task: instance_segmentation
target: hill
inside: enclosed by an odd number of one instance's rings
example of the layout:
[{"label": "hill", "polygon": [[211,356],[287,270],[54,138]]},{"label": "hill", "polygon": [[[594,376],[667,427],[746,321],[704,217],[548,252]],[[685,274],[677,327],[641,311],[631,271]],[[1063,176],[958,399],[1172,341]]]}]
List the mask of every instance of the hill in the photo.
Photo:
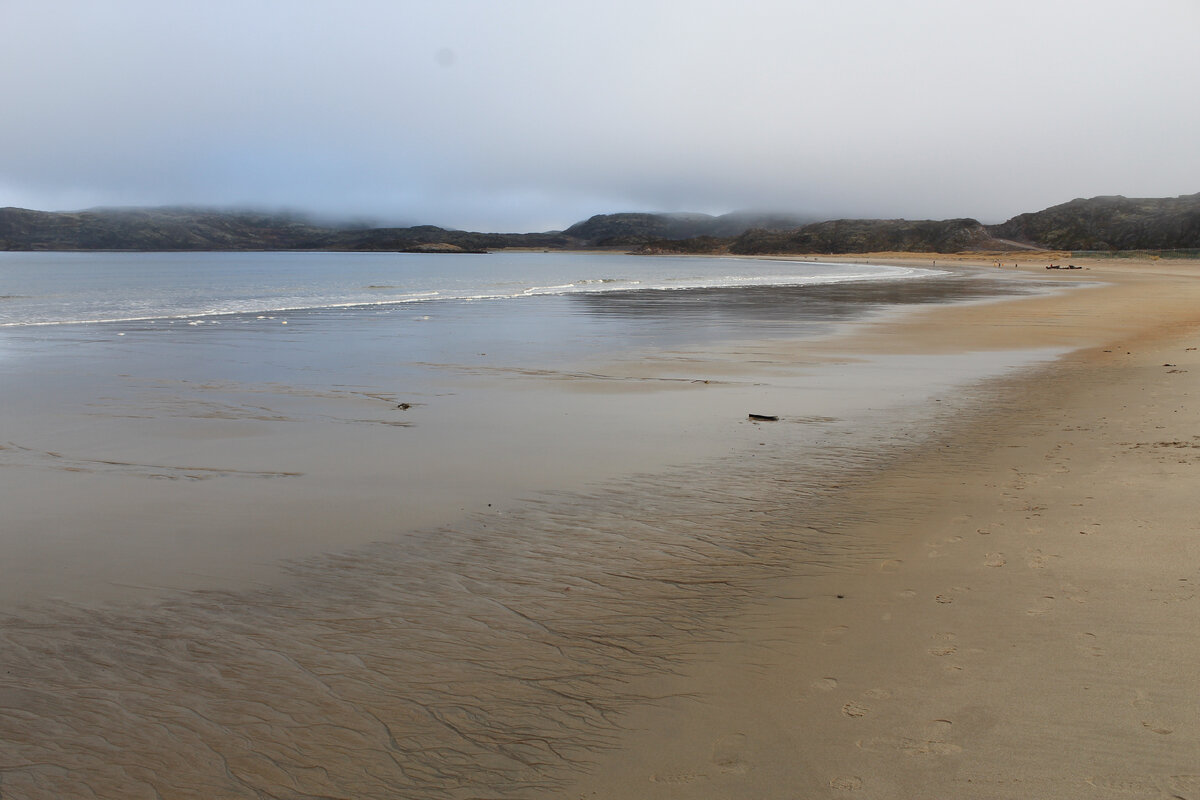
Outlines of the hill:
[{"label": "hill", "polygon": [[755,228],[770,230],[788,230],[814,220],[798,215],[752,212],[734,212],[719,216],[691,213],[654,214],[648,213],[622,213],[597,215],[571,226],[564,231],[564,235],[587,246],[598,247],[629,247],[660,241],[675,241],[703,237],[733,237]]},{"label": "hill", "polygon": [[1019,215],[1000,225],[990,226],[992,236],[1033,244],[1047,249],[1068,250],[1163,250],[1200,248],[1200,193],[1169,198],[1128,198],[1121,196],[1102,196],[1089,199],[1077,199],[1036,212]]},{"label": "hill", "polygon": [[1099,197],[1075,200],[1040,211],[1019,215],[1002,224],[986,226],[971,218],[940,220],[882,220],[848,219],[815,221],[797,215],[738,212],[727,215],[626,213],[597,215],[561,231],[516,234],[459,231],[430,225],[389,228],[325,225],[294,215],[184,208],[106,209],[59,213],[13,208],[0,209],[0,250],[122,250],[145,251],[276,250],[475,252],[507,248],[563,249],[618,248],[647,253],[843,253],[897,251],[936,253],[1023,248],[1061,250],[1168,250],[1200,248],[1200,194],[1168,198]]},{"label": "hill", "polygon": [[0,250],[236,251],[241,250],[365,250],[482,251],[491,248],[518,247],[564,248],[571,243],[560,234],[484,234],[449,230],[433,226],[398,228],[368,228],[319,225],[298,216],[252,212],[162,207],[158,208],[106,209],[59,213],[13,208],[0,208]]},{"label": "hill", "polygon": [[632,213],[597,215],[562,232],[528,233],[484,233],[453,230],[430,225],[382,228],[320,225],[301,217],[269,213],[164,207],[160,208],[104,209],[60,213],[13,208],[0,209],[0,250],[120,250],[143,251],[290,250],[472,252],[515,247],[550,249],[631,247],[660,239],[679,240],[702,236],[734,237],[753,227],[787,229],[806,220],[794,215],[737,212],[717,217],[704,214],[666,214]]},{"label": "hill", "polygon": [[308,223],[297,217],[253,212],[221,211],[165,207],[148,209],[102,209],[78,212],[60,213],[11,208],[0,209],[0,249],[19,250],[207,250],[288,249],[328,234],[328,229]]},{"label": "hill", "polygon": [[737,254],[798,253],[846,253],[896,251],[944,253],[986,248],[991,242],[986,228],[974,219],[965,218],[939,221],[879,220],[837,220],[815,223],[785,232],[753,230],[739,236],[729,245],[729,252]]}]

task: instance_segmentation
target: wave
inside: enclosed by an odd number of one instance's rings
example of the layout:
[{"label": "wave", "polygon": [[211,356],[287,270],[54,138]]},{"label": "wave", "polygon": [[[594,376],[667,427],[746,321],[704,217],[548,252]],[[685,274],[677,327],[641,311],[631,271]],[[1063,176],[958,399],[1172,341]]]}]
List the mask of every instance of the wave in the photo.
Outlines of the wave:
[{"label": "wave", "polygon": [[[527,286],[518,289],[509,284],[504,289],[445,291],[414,291],[395,296],[351,299],[291,298],[272,304],[269,298],[234,301],[223,307],[173,310],[164,310],[160,313],[122,314],[117,311],[94,316],[65,319],[35,319],[0,321],[0,328],[105,324],[118,324],[186,321],[193,324],[198,320],[238,317],[266,319],[271,315],[399,306],[415,303],[455,301],[462,302],[495,301],[535,297],[626,292],[669,292],[694,290],[805,286],[864,281],[897,280],[946,275],[944,271],[919,268],[871,265],[871,270],[863,270],[862,265],[820,263],[813,266],[851,270],[827,274],[806,273],[789,275],[734,274],[716,276],[693,275],[665,277],[652,281],[612,277],[582,278],[569,283]],[[364,288],[373,292],[402,287],[376,284]]]}]

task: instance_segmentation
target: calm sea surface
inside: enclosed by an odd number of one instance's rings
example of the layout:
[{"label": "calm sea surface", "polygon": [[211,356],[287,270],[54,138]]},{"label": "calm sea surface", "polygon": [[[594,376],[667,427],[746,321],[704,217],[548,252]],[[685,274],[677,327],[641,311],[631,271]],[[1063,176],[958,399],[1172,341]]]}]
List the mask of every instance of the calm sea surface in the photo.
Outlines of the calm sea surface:
[{"label": "calm sea surface", "polygon": [[[977,300],[1033,290],[1030,283],[901,267],[766,260],[534,253],[447,255],[272,253],[124,254],[0,253],[0,507],[4,508],[0,602],[120,596],[132,584],[176,589],[239,585],[273,563],[406,535],[545,491],[577,491],[607,481],[753,453],[768,445],[812,465],[855,442],[870,454],[908,420],[927,416],[932,396],[1044,355],[1006,354],[884,359],[838,364],[805,356],[801,343],[908,306]],[[765,437],[747,413],[779,414],[785,420]]]},{"label": "calm sea surface", "polygon": [[462,255],[295,253],[0,253],[0,326],[59,323],[189,320],[217,321],[235,315],[375,307],[455,301],[510,300],[541,296],[574,296],[622,291],[676,290],[776,285],[815,285],[857,280],[884,280],[925,276],[937,273],[909,268],[762,260],[639,257],[616,255],[501,253],[484,256]]},{"label": "calm sea surface", "polygon": [[889,307],[981,297],[1019,289],[986,281],[965,281],[937,271],[874,265],[737,259],[640,257],[621,255],[503,253],[480,255],[277,253],[122,254],[0,253],[0,359],[55,356],[80,357],[83,347],[97,357],[116,360],[146,358],[223,360],[229,346],[239,347],[237,376],[265,379],[302,369],[315,381],[368,379],[380,358],[391,363],[459,363],[483,353],[510,363],[545,368],[586,355],[754,338],[826,334],[835,326]]}]

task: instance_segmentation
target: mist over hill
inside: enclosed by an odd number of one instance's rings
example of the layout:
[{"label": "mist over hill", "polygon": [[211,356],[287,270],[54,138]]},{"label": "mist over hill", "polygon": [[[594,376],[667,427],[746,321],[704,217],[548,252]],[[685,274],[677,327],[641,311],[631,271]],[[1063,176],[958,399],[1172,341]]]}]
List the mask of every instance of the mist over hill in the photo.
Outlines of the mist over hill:
[{"label": "mist over hill", "polygon": [[382,227],[317,222],[299,215],[170,207],[51,212],[14,208],[0,209],[0,250],[238,251],[247,250],[474,252],[508,248],[554,249],[631,249],[647,253],[855,253],[889,251],[927,252],[996,251],[1019,249],[1080,250],[1167,250],[1200,248],[1200,193],[1172,198],[1131,198],[1107,196],[1075,200],[988,226],[970,218],[939,220],[822,220],[786,213],[738,212],[719,216],[691,213],[625,213],[596,215],[562,230],[539,233],[488,233],[461,231],[432,226]]}]

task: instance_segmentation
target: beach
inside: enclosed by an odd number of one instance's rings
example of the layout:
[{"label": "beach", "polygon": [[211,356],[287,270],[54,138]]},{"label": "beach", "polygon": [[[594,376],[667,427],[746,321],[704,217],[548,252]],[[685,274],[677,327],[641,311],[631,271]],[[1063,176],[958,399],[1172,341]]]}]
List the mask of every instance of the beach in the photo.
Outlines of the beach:
[{"label": "beach", "polygon": [[884,326],[857,341],[854,349],[974,347],[1019,341],[1061,341],[1080,348],[1049,366],[997,385],[981,409],[947,426],[942,437],[841,498],[858,516],[844,533],[878,542],[883,553],[837,573],[778,582],[769,600],[730,625],[736,643],[717,645],[687,678],[657,683],[654,702],[627,724],[626,747],[608,753],[570,797],[710,798],[737,797],[1189,798],[1200,794],[1200,703],[1196,694],[1198,557],[1200,553],[1194,494],[1200,435],[1195,264],[1092,264],[1111,288],[982,308],[937,310],[899,329]]},{"label": "beach", "polygon": [[[1200,710],[1194,689],[1197,554],[1193,492],[1200,414],[1192,405],[1200,369],[1200,264],[1096,259],[1067,274],[1037,264],[995,273],[1087,284],[1087,288],[913,306],[799,339],[784,334],[643,348],[620,359],[590,358],[586,370],[460,363],[436,390],[303,395],[235,386],[138,386],[141,392],[167,391],[190,408],[186,421],[168,420],[173,442],[219,423],[228,445],[173,465],[151,438],[126,460],[102,456],[84,427],[43,433],[79,442],[76,454],[5,444],[10,492],[93,491],[115,504],[134,478],[152,481],[157,508],[146,511],[142,561],[89,582],[86,558],[59,586],[26,585],[4,613],[0,790],[5,797],[669,797],[1200,797]],[[454,420],[469,384],[509,397],[463,437],[544,429],[543,441],[502,441],[503,458],[473,464],[471,497],[428,498],[439,513],[405,519],[401,538],[384,478],[408,469],[416,485],[433,466],[405,462],[379,433],[418,434]],[[178,502],[213,515],[193,522],[235,532],[266,486],[286,517],[261,516],[275,534],[213,550],[149,536]],[[297,480],[278,449],[258,447],[274,414],[303,420],[334,460],[319,477],[339,489],[339,506]],[[597,456],[575,470],[547,460],[529,482],[505,471],[556,445]],[[602,423],[583,433],[572,419],[544,420],[546,386],[581,403],[570,408]],[[153,547],[205,567],[182,571],[143,555]],[[635,450],[606,448],[605,430],[639,440]],[[865,392],[862,375],[890,377],[888,394]],[[288,561],[259,564],[287,534]],[[671,434],[654,438],[654,416],[667,408]],[[875,259],[932,268],[931,260],[885,256]],[[745,412],[781,415],[779,422],[750,422]],[[632,300],[610,314],[646,314]],[[822,375],[818,391],[800,377]],[[41,511],[25,509],[31,531]]]}]

